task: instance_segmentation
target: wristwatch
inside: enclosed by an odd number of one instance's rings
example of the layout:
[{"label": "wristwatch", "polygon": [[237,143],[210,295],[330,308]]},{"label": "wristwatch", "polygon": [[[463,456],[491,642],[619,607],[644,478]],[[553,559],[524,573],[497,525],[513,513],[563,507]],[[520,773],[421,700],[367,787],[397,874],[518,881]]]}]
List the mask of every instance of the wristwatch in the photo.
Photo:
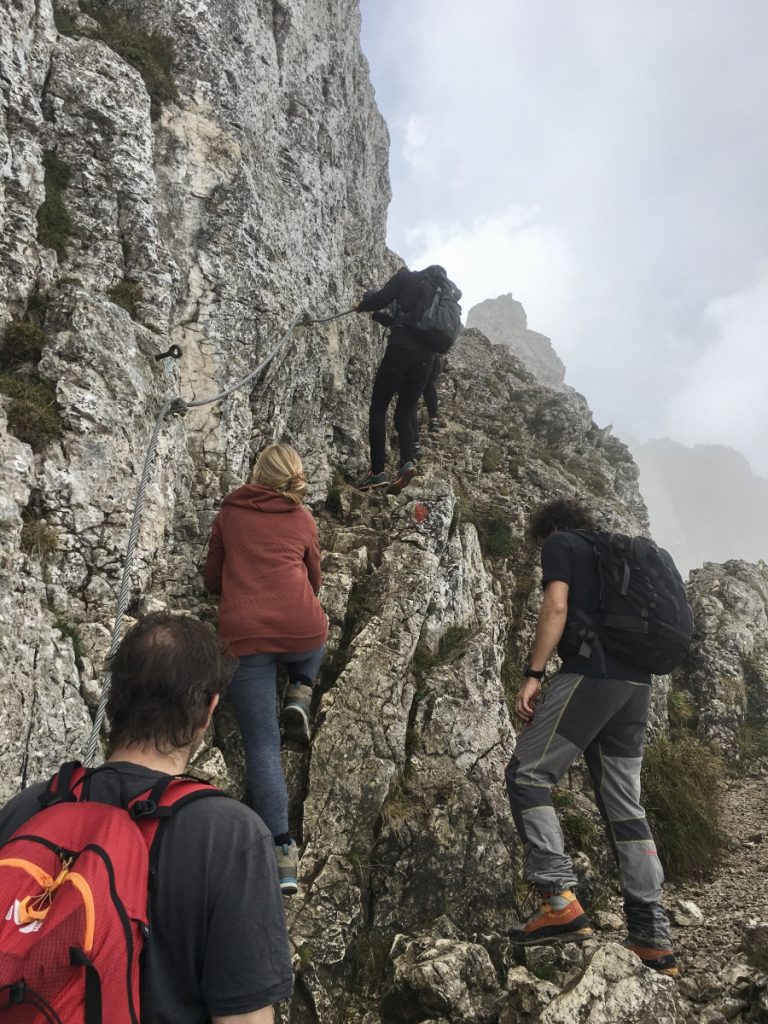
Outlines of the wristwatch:
[{"label": "wristwatch", "polygon": [[531,668],[529,664],[526,663],[523,668],[523,679],[534,678],[540,681],[542,681],[545,675],[545,670],[535,670]]}]

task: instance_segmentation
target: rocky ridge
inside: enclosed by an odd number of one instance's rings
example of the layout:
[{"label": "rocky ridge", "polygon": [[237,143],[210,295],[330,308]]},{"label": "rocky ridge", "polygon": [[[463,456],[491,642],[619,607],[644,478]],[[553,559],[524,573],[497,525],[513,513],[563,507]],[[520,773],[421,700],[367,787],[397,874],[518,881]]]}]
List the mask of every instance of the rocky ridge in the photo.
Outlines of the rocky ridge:
[{"label": "rocky ridge", "polygon": [[480,330],[494,343],[507,345],[526,367],[542,384],[554,389],[565,388],[565,366],[554,349],[549,338],[528,328],[526,313],[521,303],[509,293],[478,303],[470,309],[467,316],[467,326]]},{"label": "rocky ridge", "polygon": [[[358,317],[303,329],[254,386],[216,407],[171,418],[161,433],[134,569],[132,612],[163,606],[213,615],[196,573],[211,520],[222,494],[242,479],[256,449],[275,438],[295,444],[305,458],[325,554],[323,599],[333,631],[317,694],[310,751],[285,750],[295,832],[302,842],[301,889],[288,908],[297,977],[297,994],[283,1018],[301,1022],[641,1020],[735,1019],[758,1020],[766,986],[751,966],[734,981],[717,973],[712,948],[710,984],[696,993],[651,975],[619,947],[609,913],[598,949],[539,950],[521,965],[505,936],[512,918],[530,906],[503,787],[503,770],[515,744],[509,704],[534,623],[539,590],[535,556],[522,541],[526,514],[540,500],[562,492],[587,499],[608,526],[636,532],[648,529],[635,466],[624,444],[596,425],[582,396],[543,387],[510,352],[473,330],[464,331],[440,384],[447,429],[431,441],[418,479],[400,498],[363,497],[349,485],[364,467],[365,400],[384,336]],[[33,373],[53,385],[63,430],[56,440],[32,448],[7,427],[18,411],[7,391],[0,399],[0,647],[3,657],[2,797],[82,751],[98,694],[138,473],[157,408],[166,394],[209,395],[248,371],[270,348],[298,307],[322,314],[350,306],[363,286],[383,281],[394,262],[384,245],[387,142],[359,49],[356,2],[242,3],[237,18],[222,0],[141,5],[124,0],[89,7],[18,0],[0,10],[2,189],[2,318],[40,329],[45,341]],[[717,723],[717,738],[734,746],[743,720],[763,721],[765,570],[742,565],[710,568],[691,590],[707,611],[693,662],[674,681],[708,733],[706,673],[740,653]],[[105,12],[131,19],[146,40],[172,53],[172,88],[150,95],[146,76],[122,58]],[[242,750],[226,705],[195,766],[237,796],[243,792]],[[39,222],[55,195],[50,152],[57,154],[70,232],[56,250]],[[598,892],[607,852],[576,853],[585,892]],[[665,730],[668,679],[657,685],[654,732]],[[180,362],[154,360],[173,341],[184,349]],[[572,798],[589,814],[589,799],[574,776]],[[695,970],[698,944],[683,945],[685,968]],[[765,814],[755,810],[750,835],[758,834]]]}]

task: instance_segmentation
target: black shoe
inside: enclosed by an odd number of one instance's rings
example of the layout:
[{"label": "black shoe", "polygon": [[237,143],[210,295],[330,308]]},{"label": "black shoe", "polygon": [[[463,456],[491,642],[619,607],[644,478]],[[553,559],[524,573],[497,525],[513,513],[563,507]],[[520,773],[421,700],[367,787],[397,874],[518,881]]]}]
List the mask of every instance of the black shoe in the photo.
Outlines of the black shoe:
[{"label": "black shoe", "polygon": [[385,488],[389,486],[391,481],[388,473],[383,472],[376,474],[370,473],[362,480],[357,483],[357,488],[364,491],[371,490],[376,490]]},{"label": "black shoe", "polygon": [[419,442],[414,446],[413,453],[413,461],[419,461],[423,456],[423,450]]},{"label": "black shoe", "polygon": [[443,427],[438,417],[429,418],[428,429],[431,433],[439,430]]},{"label": "black shoe", "polygon": [[398,476],[390,485],[386,494],[395,495],[400,493],[408,484],[416,474],[417,470],[415,463],[412,461],[407,461],[401,468]]}]

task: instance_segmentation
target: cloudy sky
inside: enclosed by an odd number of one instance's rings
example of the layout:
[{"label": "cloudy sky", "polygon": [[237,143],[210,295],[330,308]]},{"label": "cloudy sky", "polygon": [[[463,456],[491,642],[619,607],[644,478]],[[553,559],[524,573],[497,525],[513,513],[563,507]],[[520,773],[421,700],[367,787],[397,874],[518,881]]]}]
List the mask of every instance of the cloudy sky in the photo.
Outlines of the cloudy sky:
[{"label": "cloudy sky", "polygon": [[441,261],[465,293],[464,307],[508,291],[524,304],[530,327],[549,336],[567,367],[567,381],[587,396],[598,422],[643,439],[667,436],[684,443],[721,443],[743,450],[755,470],[768,477],[768,58],[768,2],[764,0],[384,0],[362,0],[363,43],[380,107],[390,127],[392,195],[388,243],[413,267]]}]

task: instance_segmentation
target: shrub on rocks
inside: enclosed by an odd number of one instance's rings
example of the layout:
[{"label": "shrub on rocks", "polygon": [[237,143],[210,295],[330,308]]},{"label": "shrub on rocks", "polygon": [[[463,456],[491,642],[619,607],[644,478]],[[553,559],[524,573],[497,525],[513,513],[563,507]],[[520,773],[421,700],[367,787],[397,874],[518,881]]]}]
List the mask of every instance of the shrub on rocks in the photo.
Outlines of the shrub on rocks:
[{"label": "shrub on rocks", "polygon": [[669,877],[682,881],[710,876],[719,866],[725,847],[725,838],[721,825],[722,802],[724,793],[725,773],[723,762],[710,746],[691,736],[682,735],[675,737],[661,737],[646,750],[643,766],[643,787],[645,807],[665,870]]}]

